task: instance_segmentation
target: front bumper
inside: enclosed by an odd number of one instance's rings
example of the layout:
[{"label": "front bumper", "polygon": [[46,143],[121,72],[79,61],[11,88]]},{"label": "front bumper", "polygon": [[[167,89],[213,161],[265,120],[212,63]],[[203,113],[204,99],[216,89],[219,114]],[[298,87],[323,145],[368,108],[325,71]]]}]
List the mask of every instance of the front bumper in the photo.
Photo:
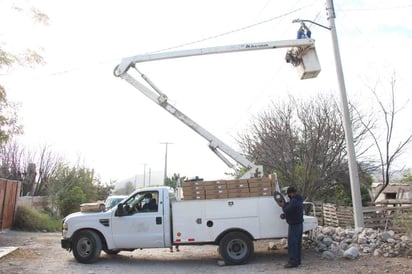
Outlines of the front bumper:
[{"label": "front bumper", "polygon": [[62,248],[67,250],[71,250],[71,240],[69,239],[61,239],[61,246]]}]

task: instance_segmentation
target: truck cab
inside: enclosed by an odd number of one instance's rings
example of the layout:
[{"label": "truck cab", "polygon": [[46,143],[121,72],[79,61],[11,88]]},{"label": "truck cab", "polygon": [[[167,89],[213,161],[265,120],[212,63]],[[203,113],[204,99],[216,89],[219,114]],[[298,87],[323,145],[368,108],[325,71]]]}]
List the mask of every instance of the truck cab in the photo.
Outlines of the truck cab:
[{"label": "truck cab", "polygon": [[[75,257],[79,262],[87,263],[94,262],[100,254],[101,250],[109,254],[116,254],[123,250],[131,251],[138,248],[171,247],[171,199],[174,199],[174,195],[168,187],[158,187],[156,188],[147,188],[135,191],[126,199],[115,207],[105,212],[79,212],[71,214],[64,218],[63,222],[61,246],[68,250],[72,250]],[[157,207],[147,208],[145,205],[145,200],[149,193],[152,197],[150,203],[155,204]]]}]

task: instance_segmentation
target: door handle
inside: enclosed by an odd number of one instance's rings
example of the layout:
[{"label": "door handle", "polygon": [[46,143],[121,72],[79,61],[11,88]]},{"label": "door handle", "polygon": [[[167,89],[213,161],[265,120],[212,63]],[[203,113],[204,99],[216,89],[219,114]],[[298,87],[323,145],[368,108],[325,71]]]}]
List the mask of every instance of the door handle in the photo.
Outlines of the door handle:
[{"label": "door handle", "polygon": [[157,225],[161,225],[162,223],[162,217],[156,217],[156,223]]}]

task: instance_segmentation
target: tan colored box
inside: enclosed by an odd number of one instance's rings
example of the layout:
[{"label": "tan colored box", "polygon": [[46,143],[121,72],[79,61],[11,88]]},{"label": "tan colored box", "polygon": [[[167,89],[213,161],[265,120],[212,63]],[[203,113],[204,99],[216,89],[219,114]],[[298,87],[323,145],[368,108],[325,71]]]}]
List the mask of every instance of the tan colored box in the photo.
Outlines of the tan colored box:
[{"label": "tan colored box", "polygon": [[228,189],[241,188],[249,188],[248,181],[245,179],[240,179],[236,180],[227,180],[226,183]]},{"label": "tan colored box", "polygon": [[249,185],[246,183],[240,183],[242,184],[234,185],[236,184],[228,185],[227,184],[227,189],[239,189],[243,188],[245,189],[249,189]]},{"label": "tan colored box", "polygon": [[216,184],[214,185],[207,185],[203,186],[205,190],[226,190],[227,186],[224,184]]},{"label": "tan colored box", "polygon": [[208,193],[210,194],[206,194],[206,199],[219,199],[228,198],[228,194],[226,193]]},{"label": "tan colored box", "polygon": [[218,180],[216,181],[207,181],[203,182],[204,187],[205,186],[218,185],[226,185],[226,181],[224,180]]},{"label": "tan colored box", "polygon": [[250,189],[250,192],[273,192],[273,188],[272,186],[268,187],[261,187],[257,186],[259,187],[252,187],[248,188]]},{"label": "tan colored box", "polygon": [[273,192],[269,191],[261,191],[257,192],[250,192],[250,197],[268,196],[272,196],[273,194]]},{"label": "tan colored box", "polygon": [[80,204],[80,211],[83,212],[97,212],[104,211],[105,209],[105,205],[103,201],[97,201],[99,202],[91,203],[84,203]]},{"label": "tan colored box", "polygon": [[229,192],[227,193],[248,193],[250,192],[249,188],[234,188],[226,190]]},{"label": "tan colored box", "polygon": [[184,186],[183,188],[182,186],[183,192],[187,192],[200,191],[204,190],[204,187],[202,186]]},{"label": "tan colored box", "polygon": [[204,182],[199,180],[200,181],[185,181],[182,183],[182,187],[189,186],[201,186],[205,183]]},{"label": "tan colored box", "polygon": [[191,191],[183,191],[183,195],[186,196],[192,196],[205,195],[205,191],[203,190],[195,190]]},{"label": "tan colored box", "polygon": [[228,193],[226,189],[206,189],[205,191],[206,195],[215,194],[226,194]]},{"label": "tan colored box", "polygon": [[[226,180],[226,185],[234,185],[238,184],[242,181],[244,181],[246,180],[238,179],[234,179],[232,180]],[[247,182],[247,179],[246,181]]]},{"label": "tan colored box", "polygon": [[249,188],[262,187],[272,187],[274,182],[274,181],[268,178],[251,178],[253,179],[248,179]]},{"label": "tan colored box", "polygon": [[186,200],[204,200],[205,198],[205,194],[203,193],[204,194],[196,195],[186,195],[184,194],[183,196],[185,201]]},{"label": "tan colored box", "polygon": [[250,197],[250,193],[249,192],[241,193],[242,192],[238,193],[230,192],[228,194],[228,198],[237,198]]}]

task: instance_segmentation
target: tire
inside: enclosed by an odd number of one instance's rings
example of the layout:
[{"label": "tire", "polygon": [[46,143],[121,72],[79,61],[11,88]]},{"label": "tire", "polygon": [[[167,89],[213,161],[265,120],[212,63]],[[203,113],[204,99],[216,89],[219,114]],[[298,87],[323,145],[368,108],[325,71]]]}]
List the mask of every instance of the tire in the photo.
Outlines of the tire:
[{"label": "tire", "polygon": [[118,249],[105,249],[104,252],[109,255],[116,255],[122,250]]},{"label": "tire", "polygon": [[99,258],[102,248],[102,244],[100,239],[98,235],[93,231],[89,230],[85,230],[76,234],[74,239],[72,249],[73,247],[73,254],[78,262],[87,264],[94,263]]},{"label": "tire", "polygon": [[220,242],[219,246],[219,250],[222,257],[227,264],[243,264],[247,263],[249,259],[253,256],[254,252],[254,248],[252,240],[249,236],[242,232],[230,232],[224,236]]}]

